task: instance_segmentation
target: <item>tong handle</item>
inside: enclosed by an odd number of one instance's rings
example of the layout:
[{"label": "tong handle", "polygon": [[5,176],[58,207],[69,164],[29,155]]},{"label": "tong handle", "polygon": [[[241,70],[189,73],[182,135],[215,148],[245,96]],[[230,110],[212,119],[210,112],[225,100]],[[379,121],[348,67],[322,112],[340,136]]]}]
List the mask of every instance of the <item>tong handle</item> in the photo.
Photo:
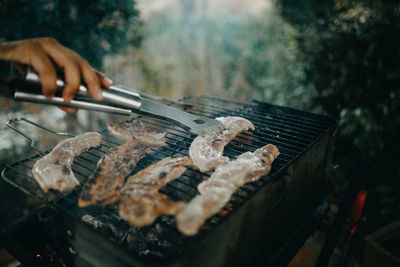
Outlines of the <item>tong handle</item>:
[{"label": "tong handle", "polygon": [[115,107],[108,105],[99,104],[94,102],[76,100],[72,100],[67,104],[62,97],[56,97],[48,98],[43,95],[20,92],[16,91],[14,95],[15,100],[44,104],[60,106],[76,108],[82,108],[82,109],[98,111],[117,114],[124,115],[131,115],[131,110]]},{"label": "tong handle", "polygon": [[[141,98],[139,94],[116,86],[111,86],[102,90],[103,100],[101,101],[95,101],[99,104],[103,104],[121,108],[135,109],[139,110],[141,105]],[[25,79],[28,83],[32,84],[36,84],[40,85],[40,80],[38,74],[29,67],[28,67]],[[81,97],[91,99],[91,102],[94,102],[89,93],[85,85],[80,85],[76,97]],[[65,86],[64,79],[58,78],[56,82],[58,87],[57,91],[56,96],[60,96],[62,91]],[[37,90],[38,86],[32,86],[29,93],[41,94],[41,90],[39,93]],[[16,91],[24,91],[26,90],[21,88]]]},{"label": "tong handle", "polygon": [[31,67],[23,65],[22,67],[11,62],[0,61],[0,95],[12,98],[16,100],[69,107],[86,109],[125,115],[130,115],[132,110],[139,110],[141,106],[141,97],[138,93],[115,86],[113,86],[102,90],[103,97],[103,101],[97,101],[91,98],[85,85],[80,85],[79,89],[73,100],[69,103],[65,103],[60,94],[65,86],[65,81],[60,77],[64,77],[61,69],[57,69],[58,79],[56,81],[58,88],[53,98],[47,98],[43,95],[39,76]]}]

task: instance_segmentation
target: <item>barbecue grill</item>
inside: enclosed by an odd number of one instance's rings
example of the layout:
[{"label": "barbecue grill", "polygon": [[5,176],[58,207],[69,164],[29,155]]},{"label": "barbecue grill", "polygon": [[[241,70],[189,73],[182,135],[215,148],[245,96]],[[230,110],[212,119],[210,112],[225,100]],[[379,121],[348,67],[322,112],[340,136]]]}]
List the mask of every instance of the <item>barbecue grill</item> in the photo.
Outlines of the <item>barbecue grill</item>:
[{"label": "barbecue grill", "polygon": [[[169,216],[161,216],[150,226],[139,228],[133,227],[119,217],[117,206],[78,208],[77,203],[81,187],[67,195],[56,192],[43,193],[31,174],[33,164],[50,151],[40,152],[33,156],[9,165],[3,170],[2,177],[11,184],[46,203],[46,207],[10,226],[3,234],[7,249],[18,259],[27,265],[68,266],[154,266],[162,264],[166,266],[249,266],[259,264],[286,264],[296,251],[293,247],[301,246],[307,236],[301,238],[302,242],[295,242],[294,233],[302,232],[299,227],[304,227],[331,188],[331,181],[326,173],[329,166],[337,123],[334,119],[289,108],[277,106],[262,102],[243,103],[206,96],[190,96],[178,101],[169,101],[169,104],[192,113],[213,118],[223,116],[241,116],[253,122],[256,128],[254,132],[241,133],[225,147],[224,154],[233,160],[246,151],[252,151],[270,142],[279,148],[280,154],[273,164],[270,173],[256,182],[244,185],[234,195],[222,211],[208,220],[196,236],[187,238],[178,231],[173,218]],[[195,136],[169,122],[141,117],[143,121],[157,127],[168,130],[166,147],[152,148],[139,163],[132,174],[167,156],[176,157],[187,156],[189,147]],[[81,184],[85,182],[94,170],[99,159],[110,148],[119,145],[120,141],[104,130],[100,132],[104,137],[100,147],[91,149],[75,159],[72,168]],[[210,176],[189,168],[183,176],[167,184],[161,191],[175,200],[188,201],[197,194],[197,185]],[[55,135],[74,135],[55,132],[25,119],[14,119],[9,122],[9,126],[33,142],[31,137],[16,126],[16,121],[33,124]],[[40,237],[33,249],[31,244],[23,239],[34,239]],[[44,239],[49,240],[40,246]]]}]

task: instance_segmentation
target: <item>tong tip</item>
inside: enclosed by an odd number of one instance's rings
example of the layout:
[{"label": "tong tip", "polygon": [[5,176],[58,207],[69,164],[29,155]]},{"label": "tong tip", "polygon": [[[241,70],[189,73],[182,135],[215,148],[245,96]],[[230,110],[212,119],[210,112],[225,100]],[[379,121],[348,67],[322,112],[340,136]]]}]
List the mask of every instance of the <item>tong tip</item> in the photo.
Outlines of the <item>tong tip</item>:
[{"label": "tong tip", "polygon": [[200,135],[204,135],[209,134],[213,135],[218,133],[224,130],[223,124],[215,120],[212,120],[212,122],[207,122],[207,124],[205,125],[200,126],[193,129],[193,128],[191,129],[193,133]]}]

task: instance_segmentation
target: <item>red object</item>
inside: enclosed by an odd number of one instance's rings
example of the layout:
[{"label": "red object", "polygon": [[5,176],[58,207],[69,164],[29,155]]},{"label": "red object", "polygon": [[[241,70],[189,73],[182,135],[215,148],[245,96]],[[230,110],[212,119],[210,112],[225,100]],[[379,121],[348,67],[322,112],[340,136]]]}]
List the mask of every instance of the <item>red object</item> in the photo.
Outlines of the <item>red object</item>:
[{"label": "red object", "polygon": [[358,222],[362,214],[363,208],[364,208],[367,195],[367,191],[365,190],[360,190],[357,195],[352,208],[349,218],[350,221],[346,229],[351,235],[355,233],[358,225]]}]

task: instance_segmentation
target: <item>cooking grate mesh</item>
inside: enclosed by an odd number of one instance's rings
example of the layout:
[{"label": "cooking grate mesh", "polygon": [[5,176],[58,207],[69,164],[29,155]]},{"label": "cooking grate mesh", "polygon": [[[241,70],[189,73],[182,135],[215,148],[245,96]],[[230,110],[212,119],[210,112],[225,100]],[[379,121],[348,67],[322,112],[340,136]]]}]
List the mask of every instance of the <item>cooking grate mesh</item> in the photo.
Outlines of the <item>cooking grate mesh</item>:
[{"label": "cooking grate mesh", "polygon": [[[235,209],[271,179],[275,177],[310,146],[325,134],[337,122],[328,118],[288,108],[280,107],[261,102],[246,104],[204,96],[192,96],[173,103],[173,105],[192,113],[209,117],[230,116],[240,116],[248,119],[253,122],[256,128],[255,132],[245,132],[240,134],[225,147],[224,154],[232,159],[247,151],[252,151],[270,142],[279,148],[280,154],[273,164],[270,174],[256,182],[245,185],[238,190],[224,209],[218,214],[209,219],[203,228],[203,233],[210,229],[222,219]],[[135,228],[119,218],[117,205],[110,205],[104,208],[94,206],[85,208],[76,207],[81,187],[67,195],[56,192],[43,193],[33,178],[31,172],[34,162],[50,151],[46,151],[32,157],[19,161],[7,166],[3,171],[2,175],[5,180],[27,193],[45,201],[78,219],[86,222],[94,228],[138,256],[156,258],[165,258],[180,252],[186,239],[176,229],[173,219],[167,216],[162,216],[151,226],[140,228]],[[187,156],[189,146],[196,136],[168,122],[141,117],[144,122],[167,130],[167,147],[151,149],[144,158],[140,161],[132,174],[161,159],[168,156],[175,157]],[[103,141],[100,147],[91,149],[75,159],[72,168],[76,176],[83,184],[94,170],[99,159],[112,147],[118,146],[121,142],[105,130],[100,132],[103,136]],[[197,194],[196,186],[210,175],[190,169],[185,172],[183,176],[167,184],[161,191],[175,200],[188,201]]]}]

